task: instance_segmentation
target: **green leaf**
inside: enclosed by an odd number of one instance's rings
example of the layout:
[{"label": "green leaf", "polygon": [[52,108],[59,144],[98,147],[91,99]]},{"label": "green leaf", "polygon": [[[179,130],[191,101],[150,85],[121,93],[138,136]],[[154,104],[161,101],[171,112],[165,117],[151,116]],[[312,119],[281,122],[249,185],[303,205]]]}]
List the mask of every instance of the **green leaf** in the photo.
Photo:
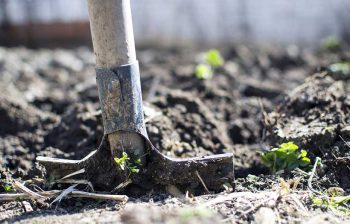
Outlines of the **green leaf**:
[{"label": "green leaf", "polygon": [[287,152],[287,157],[286,158],[289,164],[290,163],[294,161],[297,161],[298,159],[298,155],[294,152],[289,152],[288,154]]},{"label": "green leaf", "polygon": [[276,154],[277,158],[284,159],[287,157],[287,150],[281,148],[273,152]]},{"label": "green leaf", "polygon": [[139,169],[135,166],[129,166],[130,172],[133,173],[139,173],[140,169]]},{"label": "green leaf", "polygon": [[314,204],[319,206],[327,204],[326,203],[322,198],[318,197],[315,197],[313,198],[312,199],[312,200]]},{"label": "green leaf", "polygon": [[141,165],[141,159],[139,158],[137,159],[133,162],[137,165]]},{"label": "green leaf", "polygon": [[334,203],[339,204],[348,203],[350,200],[350,196],[344,196],[346,197],[342,197],[334,202]]},{"label": "green leaf", "polygon": [[209,65],[203,64],[199,64],[198,66],[197,64],[196,71],[196,77],[199,79],[207,80],[211,79],[213,75],[213,71],[211,67]]},{"label": "green leaf", "polygon": [[276,158],[275,165],[276,163],[276,171],[282,170],[286,168],[287,164],[287,160],[285,159]]},{"label": "green leaf", "polygon": [[264,153],[261,158],[264,165],[270,168],[274,165],[274,153],[272,152],[266,152],[268,153]]},{"label": "green leaf", "polygon": [[288,142],[288,146],[290,150],[297,150],[299,147],[295,144],[292,142]]},{"label": "green leaf", "polygon": [[300,155],[299,153],[299,158],[302,158],[307,156],[307,151],[305,150],[301,150]]},{"label": "green leaf", "polygon": [[286,170],[290,171],[300,166],[301,167],[308,166],[306,165],[310,164],[310,159],[305,156],[307,156],[307,152],[306,150],[302,150],[298,151],[299,147],[292,142],[286,142],[288,143],[284,143],[280,144],[279,148],[275,148],[271,149],[271,151],[263,153],[261,157],[261,160],[263,164],[269,168],[272,173],[276,173],[277,172]]},{"label": "green leaf", "polygon": [[299,162],[300,166],[304,167],[310,164],[310,162],[311,162],[309,158],[305,157],[304,157],[300,159]]},{"label": "green leaf", "polygon": [[263,154],[261,157],[262,163],[267,164],[271,163],[270,162],[269,158],[268,158],[267,154]]},{"label": "green leaf", "polygon": [[287,166],[287,170],[290,171],[294,170],[295,169],[299,166],[299,162],[296,160],[292,161],[290,161]]},{"label": "green leaf", "polygon": [[12,190],[12,186],[8,184],[7,183],[4,187],[4,189],[6,192],[10,192]]},{"label": "green leaf", "polygon": [[205,53],[205,57],[206,63],[214,67],[218,67],[223,65],[224,61],[219,51],[214,49],[211,49]]},{"label": "green leaf", "polygon": [[128,154],[124,152],[123,153],[121,158],[115,157],[114,159],[117,165],[123,170],[125,170],[126,162],[128,158]]},{"label": "green leaf", "polygon": [[280,148],[282,148],[288,151],[296,151],[298,148],[299,147],[292,142],[286,142],[288,143],[284,143],[280,145]]}]

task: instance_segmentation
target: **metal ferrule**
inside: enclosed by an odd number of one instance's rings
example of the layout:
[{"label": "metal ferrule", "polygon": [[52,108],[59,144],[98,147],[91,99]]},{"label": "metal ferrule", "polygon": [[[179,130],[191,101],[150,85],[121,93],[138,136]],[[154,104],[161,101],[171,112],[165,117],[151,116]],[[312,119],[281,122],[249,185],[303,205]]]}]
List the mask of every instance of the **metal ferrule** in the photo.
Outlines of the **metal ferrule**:
[{"label": "metal ferrule", "polygon": [[104,129],[104,133],[108,134],[119,131],[123,131],[136,132],[141,134],[144,136],[148,136],[145,128],[142,104],[142,97],[140,81],[139,67],[138,62],[134,63],[112,68],[96,68],[96,77],[103,120]]}]

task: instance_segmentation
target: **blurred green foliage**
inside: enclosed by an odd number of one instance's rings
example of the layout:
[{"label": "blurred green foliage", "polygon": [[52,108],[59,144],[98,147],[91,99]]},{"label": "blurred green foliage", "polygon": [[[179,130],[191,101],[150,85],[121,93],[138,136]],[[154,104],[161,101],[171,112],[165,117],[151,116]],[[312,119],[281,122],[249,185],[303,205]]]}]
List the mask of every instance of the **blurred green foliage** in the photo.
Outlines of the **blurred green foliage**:
[{"label": "blurred green foliage", "polygon": [[141,159],[139,158],[137,158],[133,160],[131,160],[128,154],[124,152],[123,152],[121,157],[120,158],[116,157],[115,156],[114,160],[119,167],[123,170],[124,170],[127,168],[130,173],[130,174],[139,173],[139,166],[141,166]]},{"label": "blurred green foliage", "polygon": [[286,170],[289,171],[293,170],[296,168],[300,167],[304,167],[310,164],[310,160],[307,156],[307,151],[305,150],[299,150],[299,147],[292,142],[282,143],[278,148],[273,148],[273,149],[267,152],[263,153],[261,159],[263,164],[267,166],[273,174],[277,172]]},{"label": "blurred green foliage", "polygon": [[205,53],[205,59],[206,63],[213,67],[218,67],[223,65],[224,63],[224,61],[219,51],[214,49],[211,49]]},{"label": "blurred green foliage", "polygon": [[212,79],[214,72],[215,69],[221,66],[223,66],[224,62],[224,60],[219,51],[215,49],[212,49],[204,53],[203,54],[203,63],[198,64],[196,67],[195,73],[197,78],[203,80],[208,80]]},{"label": "blurred green foliage", "polygon": [[12,190],[12,186],[8,184],[4,184],[6,185],[3,187],[5,191],[6,192],[10,192]]},{"label": "blurred green foliage", "polygon": [[196,77],[199,79],[208,80],[206,79],[211,79],[213,76],[213,71],[211,67],[212,66],[210,66],[206,64],[199,64],[198,66],[197,64],[196,71]]},{"label": "blurred green foliage", "polygon": [[332,50],[336,50],[340,49],[341,45],[341,42],[339,38],[334,36],[329,36],[331,37],[326,38],[322,41],[321,46],[323,49]]},{"label": "blurred green foliage", "polygon": [[329,71],[333,72],[334,73],[340,73],[338,72],[345,74],[346,74],[350,73],[350,62],[348,61],[346,62],[340,62],[332,64],[328,66]]}]

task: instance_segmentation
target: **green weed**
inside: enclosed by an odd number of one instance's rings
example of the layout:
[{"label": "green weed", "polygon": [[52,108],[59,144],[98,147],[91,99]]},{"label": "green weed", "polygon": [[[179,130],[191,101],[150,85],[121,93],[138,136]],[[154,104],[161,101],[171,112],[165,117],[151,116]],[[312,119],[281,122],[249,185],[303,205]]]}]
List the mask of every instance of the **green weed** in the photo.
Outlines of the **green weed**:
[{"label": "green weed", "polygon": [[5,191],[5,192],[9,192],[12,191],[12,186],[8,184],[4,184],[6,185],[3,187]]},{"label": "green weed", "polygon": [[305,167],[310,164],[310,160],[307,156],[307,150],[299,150],[299,147],[292,142],[282,143],[278,148],[274,148],[267,152],[263,153],[261,159],[263,164],[268,167],[273,174],[277,172],[286,170],[289,171],[293,170],[299,167]]},{"label": "green weed", "polygon": [[224,64],[224,60],[219,51],[214,49],[212,49],[204,53],[203,61],[204,62],[197,65],[195,73],[197,78],[200,79],[204,80],[208,80],[212,79],[214,72],[215,68],[217,68],[223,65]]},{"label": "green weed", "polygon": [[199,64],[198,66],[197,64],[196,71],[196,77],[199,79],[207,80],[212,78],[213,76],[213,71],[211,67],[212,66],[210,66],[206,64]]},{"label": "green weed", "polygon": [[122,157],[118,158],[119,157],[115,157],[114,160],[119,167],[123,170],[125,170],[126,166],[126,162],[129,158],[127,153],[123,152],[122,155]]},{"label": "green weed", "polygon": [[116,157],[115,156],[114,160],[119,167],[123,170],[127,170],[129,171],[129,175],[139,173],[140,169],[139,168],[141,165],[141,159],[139,158],[130,158],[128,154],[124,152],[123,152],[121,157],[120,158]]},{"label": "green weed", "polygon": [[337,210],[347,215],[350,215],[350,209],[346,208],[349,206],[345,205],[350,201],[350,196],[340,197],[336,197],[336,195],[334,193],[329,199],[325,197],[317,196],[318,197],[313,197],[312,200],[313,204],[319,206],[329,209],[333,210]]},{"label": "green weed", "polygon": [[207,64],[213,67],[218,67],[223,65],[224,63],[224,61],[219,51],[214,49],[211,49],[205,53],[205,60]]}]

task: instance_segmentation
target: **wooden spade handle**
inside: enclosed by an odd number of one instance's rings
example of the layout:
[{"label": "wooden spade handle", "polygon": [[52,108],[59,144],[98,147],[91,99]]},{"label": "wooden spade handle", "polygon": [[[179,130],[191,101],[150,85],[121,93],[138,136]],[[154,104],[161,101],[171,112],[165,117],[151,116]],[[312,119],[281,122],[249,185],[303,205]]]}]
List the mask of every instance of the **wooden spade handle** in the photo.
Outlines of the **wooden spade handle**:
[{"label": "wooden spade handle", "polygon": [[[96,67],[108,68],[115,67],[136,62],[136,56],[134,39],[131,13],[130,0],[88,0],[89,15],[93,46],[96,58]],[[108,138],[113,156],[120,156],[122,151],[129,153],[140,155],[144,155],[145,144],[143,139],[139,134],[120,131],[108,135]],[[117,107],[119,105],[112,105]],[[144,162],[142,158],[140,159]]]},{"label": "wooden spade handle", "polygon": [[130,2],[130,0],[88,0],[88,4],[91,30],[94,50],[96,57],[96,65],[99,67],[111,67],[129,64],[136,62],[136,58],[134,38]]}]

